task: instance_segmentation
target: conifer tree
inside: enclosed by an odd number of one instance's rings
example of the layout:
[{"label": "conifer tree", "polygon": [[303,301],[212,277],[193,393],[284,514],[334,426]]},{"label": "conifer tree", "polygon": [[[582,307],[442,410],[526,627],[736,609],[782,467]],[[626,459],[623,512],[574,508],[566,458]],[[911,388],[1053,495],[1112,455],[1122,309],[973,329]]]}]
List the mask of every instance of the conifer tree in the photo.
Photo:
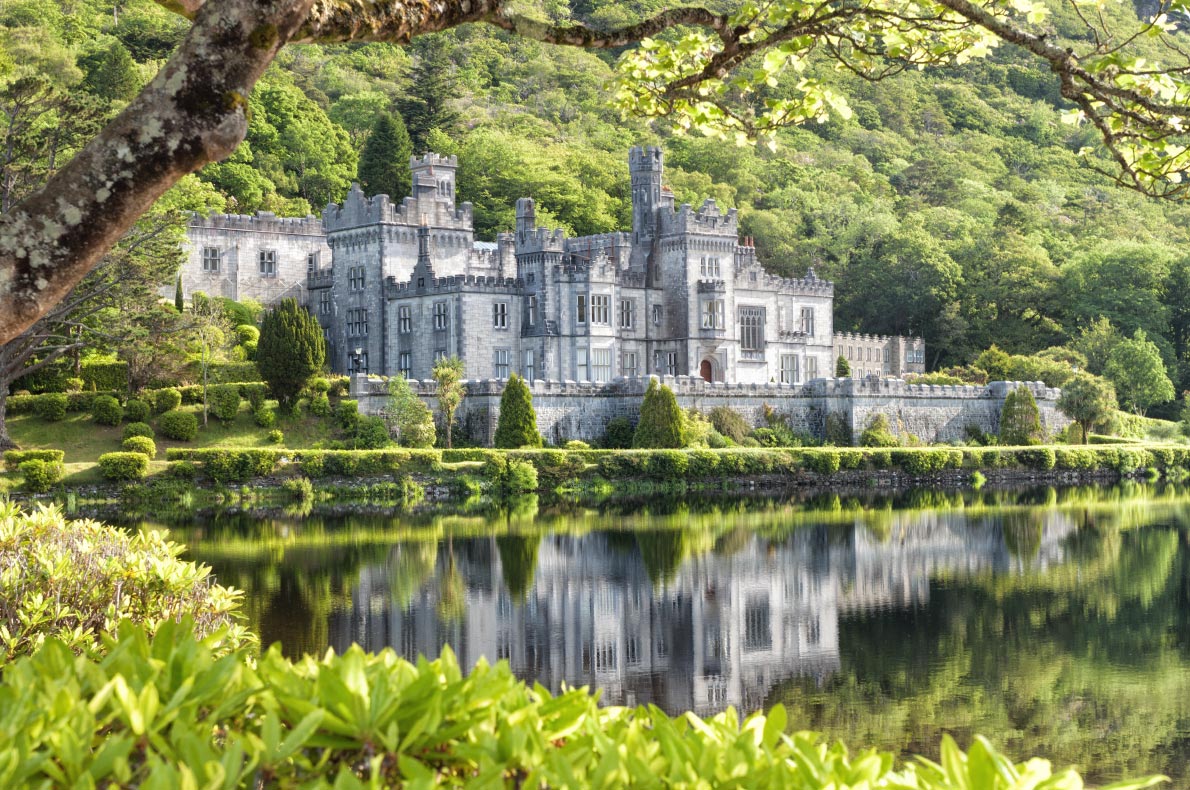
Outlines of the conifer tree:
[{"label": "conifer tree", "polygon": [[636,428],[633,440],[633,448],[680,448],[684,446],[683,414],[672,391],[654,378],[649,383],[642,403],[640,420]]},{"label": "conifer tree", "polygon": [[415,151],[419,153],[426,150],[431,130],[436,129],[452,137],[459,123],[459,114],[450,107],[450,101],[458,95],[459,90],[452,63],[444,43],[435,38],[425,38],[418,41],[419,48],[417,64],[410,72],[410,86],[406,94],[407,98],[400,103],[400,110]]},{"label": "conifer tree", "polygon": [[535,412],[533,408],[531,393],[523,378],[514,373],[510,377],[501,398],[498,423],[494,443],[497,448],[512,449],[527,446],[539,448],[542,444],[542,438],[537,428]]},{"label": "conifer tree", "polygon": [[183,294],[182,279],[180,273],[177,278],[174,305],[179,314],[184,312],[185,303]]},{"label": "conifer tree", "polygon": [[322,369],[325,359],[325,344],[321,328],[315,318],[292,298],[282,300],[273,310],[265,314],[261,324],[256,356],[256,363],[261,376],[268,384],[282,411],[292,412],[300,392],[311,377]]},{"label": "conifer tree", "polygon": [[1000,421],[1000,445],[1031,445],[1041,443],[1044,439],[1044,432],[1041,425],[1039,409],[1032,393],[1028,388],[1022,386],[1015,389],[1006,396],[1002,409]]},{"label": "conifer tree", "polygon": [[117,41],[105,50],[83,59],[81,64],[87,73],[82,86],[89,92],[107,101],[126,101],[132,98],[140,88],[140,79],[135,62],[123,44]]},{"label": "conifer tree", "polygon": [[851,369],[847,360],[840,354],[836,360],[835,378],[849,378],[851,375]]},{"label": "conifer tree", "polygon": [[413,152],[413,146],[404,123],[400,116],[394,116],[388,113],[380,113],[377,118],[361,153],[358,168],[358,179],[366,195],[386,194],[396,203],[404,197],[411,194],[411,177],[409,162]]}]

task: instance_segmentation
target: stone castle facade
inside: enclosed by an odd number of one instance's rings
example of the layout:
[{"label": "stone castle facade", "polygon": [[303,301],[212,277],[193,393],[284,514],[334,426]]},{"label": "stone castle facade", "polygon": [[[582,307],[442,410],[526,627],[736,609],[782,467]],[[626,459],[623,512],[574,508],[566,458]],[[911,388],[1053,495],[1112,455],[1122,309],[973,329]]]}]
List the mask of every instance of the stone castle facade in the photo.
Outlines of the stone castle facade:
[{"label": "stone castle facade", "polygon": [[575,238],[537,226],[532,198],[517,201],[515,228],[492,243],[475,241],[471,204],[455,204],[457,159],[430,154],[412,160],[413,194],[396,203],[384,194],[368,199],[356,185],[342,204],[328,205],[321,221],[218,215],[193,219],[190,226],[191,255],[183,280],[184,290],[271,302],[287,296],[301,297],[324,328],[332,370],[428,379],[435,359],[455,354],[464,361],[468,380],[507,379],[514,371],[527,379],[602,383],[651,375],[700,378],[711,383],[797,385],[833,375],[836,357],[849,358],[854,378],[924,372],[924,345],[920,339],[833,333],[833,284],[809,272],[801,279],[778,278],[763,271],[750,240],[739,237],[738,216],[707,199],[698,209],[678,205],[663,183],[663,155],[658,148],[633,148],[629,156],[633,212],[631,231]]}]

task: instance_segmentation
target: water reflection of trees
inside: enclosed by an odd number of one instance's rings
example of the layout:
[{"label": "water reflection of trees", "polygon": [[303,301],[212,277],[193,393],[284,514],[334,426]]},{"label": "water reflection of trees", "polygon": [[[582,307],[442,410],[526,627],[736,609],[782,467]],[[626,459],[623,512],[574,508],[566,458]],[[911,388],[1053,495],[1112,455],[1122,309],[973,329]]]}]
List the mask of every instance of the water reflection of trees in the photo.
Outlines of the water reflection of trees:
[{"label": "water reflection of trees", "polygon": [[[1178,546],[1187,542],[1189,522],[1122,532],[1120,526],[1138,514],[1106,519],[1088,517],[1067,543],[1069,562],[1037,572],[981,575],[934,586],[928,605],[912,610],[844,618],[839,627],[841,669],[822,686],[793,679],[770,700],[785,702],[796,726],[823,730],[853,742],[918,753],[933,754],[943,729],[964,740],[979,731],[1018,753],[1043,753],[1057,762],[1090,766],[1093,780],[1146,772],[1184,773],[1190,715],[1190,666],[1187,662],[1188,557]],[[1024,523],[1005,534],[1026,532]]]}]

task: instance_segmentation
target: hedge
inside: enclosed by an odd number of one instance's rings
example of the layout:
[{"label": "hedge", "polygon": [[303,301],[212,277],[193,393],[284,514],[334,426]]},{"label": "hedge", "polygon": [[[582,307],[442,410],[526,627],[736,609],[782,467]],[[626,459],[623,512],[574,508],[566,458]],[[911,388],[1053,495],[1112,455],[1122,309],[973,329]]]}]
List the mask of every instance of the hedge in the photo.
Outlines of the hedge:
[{"label": "hedge", "polygon": [[69,399],[65,393],[49,393],[37,397],[34,406],[34,411],[41,419],[49,421],[60,421],[66,417]]},{"label": "hedge", "polygon": [[25,486],[28,490],[34,493],[46,493],[63,478],[64,472],[63,464],[59,462],[31,459],[22,462],[18,468],[24,480]]},{"label": "hedge", "polygon": [[128,366],[126,362],[118,361],[101,362],[97,361],[90,362],[84,361],[81,365],[81,376],[86,390],[107,390],[123,392],[128,391]]},{"label": "hedge", "polygon": [[167,438],[179,441],[192,441],[196,438],[198,429],[198,420],[194,413],[174,410],[161,415],[158,419],[158,427],[161,433]]},{"label": "hedge", "polygon": [[170,461],[187,461],[196,465],[208,476],[220,482],[243,482],[253,477],[271,474],[285,461],[298,464],[303,474],[311,478],[332,477],[393,475],[439,471],[441,464],[441,454],[435,450],[415,450],[399,448],[379,450],[308,450],[241,448],[168,448],[166,458]]},{"label": "hedge", "polygon": [[[39,395],[9,395],[6,401],[6,411],[8,415],[36,414],[42,402],[46,399],[61,397],[62,393],[48,393]],[[101,392],[76,392],[66,393],[66,412],[89,412],[96,398],[104,396],[116,397],[118,393],[111,391]]]},{"label": "hedge", "polygon": [[32,450],[10,450],[3,453],[6,471],[16,473],[21,463],[30,460],[36,460],[60,464],[64,463],[64,451],[57,449],[36,449]]},{"label": "hedge", "polygon": [[146,456],[150,459],[154,459],[157,454],[157,450],[156,445],[152,438],[141,436],[134,436],[123,439],[122,446],[122,450],[126,452],[131,452],[140,453]]},{"label": "hedge", "polygon": [[123,409],[118,400],[113,396],[102,396],[95,399],[92,405],[92,418],[94,422],[101,425],[114,426],[119,425],[123,418]]},{"label": "hedge", "polygon": [[149,462],[149,457],[139,452],[112,452],[98,456],[98,466],[101,473],[106,479],[114,481],[127,481],[143,479],[147,475]]},{"label": "hedge", "polygon": [[130,399],[124,403],[124,417],[128,422],[135,423],[147,423],[152,413],[152,408],[148,402],[138,399]]}]

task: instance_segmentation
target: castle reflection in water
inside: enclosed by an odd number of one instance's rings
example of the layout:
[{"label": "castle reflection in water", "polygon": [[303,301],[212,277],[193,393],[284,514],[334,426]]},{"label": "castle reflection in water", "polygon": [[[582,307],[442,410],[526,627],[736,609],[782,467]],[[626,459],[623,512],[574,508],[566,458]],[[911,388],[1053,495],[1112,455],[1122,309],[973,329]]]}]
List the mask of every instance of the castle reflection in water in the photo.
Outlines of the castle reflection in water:
[{"label": "castle reflection in water", "polygon": [[[1013,515],[977,520],[968,515],[931,512],[885,514],[879,535],[858,520],[854,527],[802,527],[776,542],[749,533],[728,551],[710,551],[684,559],[670,578],[654,581],[631,533],[599,532],[579,536],[547,535],[541,539],[531,585],[523,598],[509,594],[495,538],[471,539],[440,543],[429,579],[418,580],[402,602],[396,590],[409,588],[400,553],[421,550],[412,543],[394,546],[387,562],[362,568],[350,609],[332,614],[329,642],[340,651],[355,641],[371,651],[391,646],[406,657],[437,656],[443,644],[450,644],[465,667],[481,659],[507,659],[518,676],[556,690],[564,683],[601,689],[604,704],[654,704],[668,711],[692,710],[705,716],[732,706],[747,712],[762,707],[773,685],[797,676],[824,679],[839,667],[839,619],[851,613],[926,604],[931,576],[1040,569],[1063,561],[1063,540],[1076,529],[1069,516],[1051,511],[1025,525],[1031,538],[1025,551],[1012,540]],[[452,595],[457,615],[444,617],[443,598]],[[453,593],[444,578],[456,579]]]}]

